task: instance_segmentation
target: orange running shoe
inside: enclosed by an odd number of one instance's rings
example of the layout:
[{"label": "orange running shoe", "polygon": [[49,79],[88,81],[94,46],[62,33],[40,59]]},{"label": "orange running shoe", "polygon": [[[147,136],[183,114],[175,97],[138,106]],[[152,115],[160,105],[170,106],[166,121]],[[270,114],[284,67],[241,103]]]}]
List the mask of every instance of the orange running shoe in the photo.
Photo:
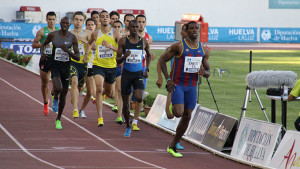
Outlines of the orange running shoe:
[{"label": "orange running shoe", "polygon": [[45,116],[47,116],[49,112],[49,107],[48,109],[49,105],[49,98],[47,104],[44,103],[44,108],[43,112]]}]

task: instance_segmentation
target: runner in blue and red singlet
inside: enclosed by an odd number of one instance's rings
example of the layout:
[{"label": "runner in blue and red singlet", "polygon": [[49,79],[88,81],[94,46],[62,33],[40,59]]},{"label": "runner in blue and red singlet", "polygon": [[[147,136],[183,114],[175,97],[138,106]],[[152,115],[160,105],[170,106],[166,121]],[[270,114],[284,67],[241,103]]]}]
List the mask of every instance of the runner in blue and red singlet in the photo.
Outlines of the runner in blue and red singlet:
[{"label": "runner in blue and red singlet", "polygon": [[[162,71],[166,79],[167,83],[167,88],[168,92],[172,93],[171,99],[173,107],[172,111],[175,117],[181,117],[181,120],[176,130],[176,134],[170,145],[167,147],[167,152],[171,154],[175,157],[182,157],[181,153],[177,152],[176,145],[181,138],[185,132],[188,126],[191,116],[192,111],[196,105],[197,91],[197,87],[198,75],[201,75],[207,78],[210,76],[210,68],[208,60],[209,54],[207,49],[200,43],[198,39],[199,33],[199,25],[194,21],[187,23],[186,28],[187,37],[180,41],[172,45],[168,51],[166,51],[165,55],[159,60]],[[175,55],[175,57],[170,76],[169,75],[167,69],[166,62],[172,59]]]}]

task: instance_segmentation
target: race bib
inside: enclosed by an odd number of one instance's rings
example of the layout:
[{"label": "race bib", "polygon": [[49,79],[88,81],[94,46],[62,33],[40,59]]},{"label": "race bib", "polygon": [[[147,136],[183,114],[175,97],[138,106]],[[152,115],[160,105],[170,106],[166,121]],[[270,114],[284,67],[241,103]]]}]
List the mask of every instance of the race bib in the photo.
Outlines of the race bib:
[{"label": "race bib", "polygon": [[85,54],[84,44],[80,43],[78,43],[78,48],[80,53],[80,57],[81,56]]},{"label": "race bib", "polygon": [[200,69],[202,61],[202,57],[192,57],[186,56],[185,59],[184,68],[184,72],[187,73],[197,73]]},{"label": "race bib", "polygon": [[52,42],[50,42],[46,47],[44,50],[44,53],[47,55],[51,55],[52,53]]},{"label": "race bib", "polygon": [[69,54],[61,49],[62,48],[56,48],[55,52],[55,56],[54,59],[58,61],[67,62],[69,61]]},{"label": "race bib", "polygon": [[135,49],[130,49],[131,53],[127,58],[126,56],[126,62],[129,63],[138,63],[142,62],[143,54],[143,50]]},{"label": "race bib", "polygon": [[98,57],[101,59],[105,58],[109,58],[113,57],[113,50],[110,49],[105,47],[106,46],[98,45]]}]

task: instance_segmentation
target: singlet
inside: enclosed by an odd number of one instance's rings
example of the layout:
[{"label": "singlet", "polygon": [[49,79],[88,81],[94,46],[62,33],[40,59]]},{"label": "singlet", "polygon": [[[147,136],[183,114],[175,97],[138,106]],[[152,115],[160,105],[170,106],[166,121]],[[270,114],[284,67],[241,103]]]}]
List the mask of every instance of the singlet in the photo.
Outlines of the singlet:
[{"label": "singlet", "polygon": [[133,72],[141,71],[143,66],[142,62],[143,56],[143,38],[139,37],[139,39],[138,43],[134,44],[130,43],[129,38],[127,35],[126,38],[125,47],[123,53],[125,54],[128,48],[129,50],[130,48],[131,53],[129,56],[124,59],[123,68],[124,69],[128,71]]},{"label": "singlet", "polygon": [[[44,43],[44,42],[46,39],[49,33],[51,33],[51,31],[49,30],[47,26],[43,28],[44,32],[44,33],[40,41],[40,43]],[[53,47],[51,42],[50,41],[50,45],[49,47],[45,47],[45,50],[44,48],[45,54],[49,57],[50,57],[52,53],[52,47]],[[59,30],[59,28],[57,27],[54,28],[57,30]]]},{"label": "singlet", "polygon": [[[78,47],[80,55],[80,60],[78,61],[74,60],[76,59],[71,58],[71,61],[78,63],[84,63],[83,60],[85,52],[86,46],[83,42],[78,40]],[[80,33],[79,34],[79,35],[81,38],[84,34],[85,30],[82,29]],[[74,31],[74,30],[71,31],[75,36]],[[89,57],[90,59],[90,54]],[[89,62],[89,59],[88,60]]]},{"label": "singlet", "polygon": [[183,46],[183,50],[179,56],[175,57],[171,72],[171,78],[176,85],[189,86],[196,86],[197,84],[198,76],[198,72],[200,69],[202,61],[202,59],[204,55],[204,51],[201,43],[199,41],[198,47],[196,48],[190,48],[186,42],[186,39],[183,39],[181,42]]},{"label": "singlet", "polygon": [[73,44],[72,40],[75,35],[70,32],[68,32],[68,36],[65,38],[63,38],[59,37],[59,31],[55,31],[54,34],[54,39],[52,43],[53,43],[52,57],[54,61],[59,62],[70,62],[70,58],[69,54],[65,52],[60,48],[59,47],[64,43],[69,50],[71,48]]},{"label": "singlet", "polygon": [[[51,33],[51,32],[48,28],[47,26],[43,28],[44,32],[44,33],[40,41],[40,43],[43,43],[46,39],[49,33]],[[57,30],[59,30],[59,28],[57,27],[54,28]]]},{"label": "singlet", "polygon": [[295,97],[299,97],[300,95],[300,80],[297,80],[297,81],[294,87],[290,93],[292,95]]},{"label": "singlet", "polygon": [[116,68],[117,63],[116,62],[116,52],[111,49],[109,49],[104,46],[102,46],[102,41],[104,40],[108,42],[108,44],[110,44],[115,47],[119,46],[118,45],[114,38],[113,33],[114,29],[112,27],[111,29],[108,33],[104,34],[102,32],[99,28],[98,35],[96,42],[96,52],[95,57],[93,63],[93,65],[99,66],[105,68]]},{"label": "singlet", "polygon": [[[143,57],[143,67],[147,66],[146,65],[145,63],[146,59],[145,58],[147,57],[146,52],[144,52]],[[146,32],[145,31],[145,36],[143,38],[147,40],[149,43],[149,38],[150,38],[148,33]]]}]

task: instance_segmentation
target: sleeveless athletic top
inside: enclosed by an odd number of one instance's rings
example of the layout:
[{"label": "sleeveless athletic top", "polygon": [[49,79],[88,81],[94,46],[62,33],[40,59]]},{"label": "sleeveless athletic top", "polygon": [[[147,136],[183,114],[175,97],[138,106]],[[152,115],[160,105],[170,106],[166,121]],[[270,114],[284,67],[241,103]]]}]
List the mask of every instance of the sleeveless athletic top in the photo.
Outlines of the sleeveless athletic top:
[{"label": "sleeveless athletic top", "polygon": [[[74,60],[76,59],[71,58],[71,61],[78,63],[84,63],[83,60],[85,52],[86,46],[83,42],[78,40],[78,47],[80,55],[80,60],[78,61]],[[82,37],[85,31],[86,30],[82,30],[79,34],[80,37]],[[71,31],[75,36],[74,31],[74,30]]]},{"label": "sleeveless athletic top", "polygon": [[[49,30],[47,26],[43,28],[44,32],[44,33],[40,41],[40,43],[44,43],[44,42],[46,39],[49,33],[51,33],[51,31]],[[45,47],[45,50],[44,48],[45,54],[49,57],[51,57],[52,51],[52,44],[50,41],[50,45],[49,47]],[[59,28],[57,27],[54,28],[57,30],[59,30]]]},{"label": "sleeveless athletic top", "polygon": [[102,46],[102,41],[104,40],[108,42],[108,44],[110,44],[115,47],[119,46],[118,45],[113,36],[113,32],[114,30],[112,27],[111,30],[107,33],[106,34],[102,33],[101,29],[99,29],[98,34],[98,36],[96,42],[96,47],[97,45],[95,57],[93,63],[93,65],[99,66],[105,68],[116,68],[117,63],[116,62],[116,52],[111,49],[109,49],[104,46]]},{"label": "sleeveless athletic top", "polygon": [[124,59],[123,68],[124,69],[128,71],[133,72],[141,71],[143,66],[142,62],[143,56],[143,38],[139,37],[139,39],[138,43],[134,44],[130,43],[129,38],[128,36],[126,37],[125,48],[123,52],[125,54],[128,48],[129,50],[130,48],[131,53],[128,57]]},{"label": "sleeveless athletic top", "polygon": [[59,31],[55,31],[54,33],[55,37],[54,35],[53,45],[52,56],[54,60],[54,61],[59,62],[70,62],[70,58],[69,54],[65,52],[60,48],[59,47],[64,43],[69,50],[72,46],[73,45],[72,40],[74,35],[70,32],[68,32],[68,36],[65,38],[63,38],[59,37]]},{"label": "sleeveless athletic top", "polygon": [[204,55],[204,51],[201,43],[199,41],[198,47],[196,48],[190,48],[186,42],[186,39],[181,40],[183,46],[183,50],[179,56],[175,57],[171,72],[171,78],[176,85],[189,86],[196,86],[197,84],[198,76],[198,72],[200,69],[202,61],[202,59]]}]

